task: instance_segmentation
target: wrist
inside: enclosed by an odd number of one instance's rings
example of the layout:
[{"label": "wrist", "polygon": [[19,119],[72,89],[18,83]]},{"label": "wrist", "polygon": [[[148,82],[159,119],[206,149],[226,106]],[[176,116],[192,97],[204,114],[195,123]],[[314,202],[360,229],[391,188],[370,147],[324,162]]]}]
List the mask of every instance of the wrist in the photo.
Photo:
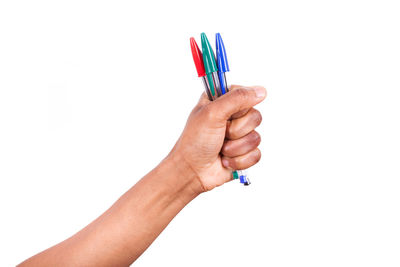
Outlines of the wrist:
[{"label": "wrist", "polygon": [[197,173],[193,169],[187,162],[183,156],[176,151],[173,151],[164,159],[160,165],[167,171],[173,175],[168,175],[168,177],[171,177],[171,181],[175,186],[178,190],[187,195],[193,195],[195,197],[201,193],[206,191],[203,186]]}]

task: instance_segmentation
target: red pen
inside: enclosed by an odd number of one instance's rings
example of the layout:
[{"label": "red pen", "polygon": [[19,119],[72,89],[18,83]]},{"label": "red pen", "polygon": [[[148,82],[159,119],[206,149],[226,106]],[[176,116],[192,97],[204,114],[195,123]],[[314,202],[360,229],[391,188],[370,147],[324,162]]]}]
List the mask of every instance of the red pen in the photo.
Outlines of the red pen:
[{"label": "red pen", "polygon": [[[201,52],[194,38],[192,36],[190,39],[190,43],[193,59],[198,75],[199,78],[200,76],[204,86],[204,87],[210,101],[211,101],[215,100],[212,95],[210,91],[210,88],[208,82],[206,78],[206,74],[204,66],[203,57]],[[216,95],[215,98],[217,97]]]}]

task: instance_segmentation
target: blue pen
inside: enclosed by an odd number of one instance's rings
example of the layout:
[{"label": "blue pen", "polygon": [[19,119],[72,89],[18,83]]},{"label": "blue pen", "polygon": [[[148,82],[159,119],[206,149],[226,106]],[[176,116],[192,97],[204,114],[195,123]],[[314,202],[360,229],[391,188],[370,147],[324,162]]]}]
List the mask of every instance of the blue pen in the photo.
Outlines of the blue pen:
[{"label": "blue pen", "polygon": [[[219,32],[216,35],[216,58],[218,70],[218,77],[220,82],[221,92],[223,94],[227,93],[229,91],[225,73],[229,71],[229,67],[224,44],[221,36]],[[233,173],[234,180],[235,178],[239,178],[241,184],[242,182],[245,186],[250,185],[250,181],[248,177],[247,171],[243,170],[238,170]]]},{"label": "blue pen", "polygon": [[218,70],[218,75],[220,82],[222,94],[224,94],[229,91],[228,90],[228,86],[227,84],[225,72],[229,72],[229,67],[227,59],[225,47],[222,39],[220,33],[216,33],[216,58]]}]

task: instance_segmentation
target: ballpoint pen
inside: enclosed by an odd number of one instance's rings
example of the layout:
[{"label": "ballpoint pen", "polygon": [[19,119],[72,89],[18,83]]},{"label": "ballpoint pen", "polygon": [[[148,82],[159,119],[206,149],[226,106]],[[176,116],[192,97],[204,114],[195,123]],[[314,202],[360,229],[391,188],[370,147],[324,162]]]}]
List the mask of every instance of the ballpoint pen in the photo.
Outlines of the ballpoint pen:
[{"label": "ballpoint pen", "polygon": [[[228,84],[227,84],[225,72],[229,72],[229,68],[225,47],[223,41],[219,32],[216,35],[216,58],[218,71],[218,75],[220,83],[222,95],[229,91],[228,87]],[[247,186],[251,183],[248,177],[247,171],[245,170],[237,170],[236,173],[233,173],[234,178],[240,178],[240,182]]]},{"label": "ballpoint pen", "polygon": [[201,33],[201,40],[204,66],[208,83],[213,99],[214,99],[222,95],[218,75],[217,73],[218,69],[216,64],[215,57],[214,53],[205,33]]},{"label": "ballpoint pen", "polygon": [[214,98],[210,91],[210,86],[209,88],[208,82],[206,78],[206,73],[204,68],[203,57],[201,52],[194,38],[192,36],[190,39],[190,43],[193,59],[198,75],[198,77],[201,77],[205,90],[210,101],[214,100],[217,96],[215,94]]},{"label": "ballpoint pen", "polygon": [[224,44],[222,39],[220,33],[216,33],[216,58],[218,70],[218,75],[220,82],[221,90],[222,94],[224,94],[229,91],[228,90],[228,86],[227,84],[225,72],[229,72],[229,67],[228,63]]}]

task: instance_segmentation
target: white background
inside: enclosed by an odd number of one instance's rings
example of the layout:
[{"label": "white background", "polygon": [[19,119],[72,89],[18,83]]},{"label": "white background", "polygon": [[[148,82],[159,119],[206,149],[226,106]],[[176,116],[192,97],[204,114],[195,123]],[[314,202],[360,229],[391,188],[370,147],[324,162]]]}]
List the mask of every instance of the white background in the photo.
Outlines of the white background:
[{"label": "white background", "polygon": [[189,37],[194,36],[199,42],[200,32],[206,32],[213,43],[215,32],[222,32],[231,66],[227,82],[246,85],[261,84],[268,89],[268,99],[259,107],[265,120],[258,130],[262,135],[262,161],[251,169],[252,186],[246,188],[234,182],[202,195],[183,210],[135,264],[142,266],[400,266],[400,119],[400,18],[396,1],[252,1],[0,1],[0,266],[11,266],[75,233],[98,216],[167,154],[180,134],[189,113],[203,89],[196,75],[189,46]]}]

